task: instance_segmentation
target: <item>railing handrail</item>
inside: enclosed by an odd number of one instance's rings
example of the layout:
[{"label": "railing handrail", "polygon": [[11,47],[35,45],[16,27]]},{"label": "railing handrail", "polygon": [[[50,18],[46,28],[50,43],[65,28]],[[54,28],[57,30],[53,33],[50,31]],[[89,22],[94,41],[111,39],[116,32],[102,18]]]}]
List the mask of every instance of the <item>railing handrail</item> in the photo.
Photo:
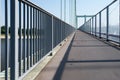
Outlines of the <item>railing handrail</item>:
[{"label": "railing handrail", "polygon": [[44,13],[49,14],[47,15],[52,16],[67,24],[71,26],[70,24],[62,20],[49,12],[36,5],[30,1],[28,0],[17,0],[27,4],[28,5],[33,7],[43,12]]},{"label": "railing handrail", "polygon": [[117,1],[119,0],[115,0],[112,2],[100,11],[96,14],[94,15],[97,15],[101,12],[105,10],[105,9],[113,4]]}]

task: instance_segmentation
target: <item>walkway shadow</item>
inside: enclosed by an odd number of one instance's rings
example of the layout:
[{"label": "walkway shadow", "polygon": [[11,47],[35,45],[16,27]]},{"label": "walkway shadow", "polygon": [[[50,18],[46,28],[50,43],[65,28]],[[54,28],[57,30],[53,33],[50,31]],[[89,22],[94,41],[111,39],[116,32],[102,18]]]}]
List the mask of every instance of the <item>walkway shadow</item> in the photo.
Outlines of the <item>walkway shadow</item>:
[{"label": "walkway shadow", "polygon": [[61,80],[62,74],[66,63],[69,55],[70,49],[71,51],[72,44],[74,40],[75,34],[74,36],[65,54],[62,61],[61,60],[60,66],[59,66],[53,79],[54,80]]}]

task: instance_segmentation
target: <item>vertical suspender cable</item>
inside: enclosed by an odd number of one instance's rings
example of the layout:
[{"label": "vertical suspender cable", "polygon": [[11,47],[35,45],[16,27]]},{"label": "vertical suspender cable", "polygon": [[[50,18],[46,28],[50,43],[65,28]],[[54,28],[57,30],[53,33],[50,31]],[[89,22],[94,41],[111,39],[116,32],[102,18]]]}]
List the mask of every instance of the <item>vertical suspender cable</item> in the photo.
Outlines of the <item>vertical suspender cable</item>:
[{"label": "vertical suspender cable", "polygon": [[74,20],[75,18],[75,23],[74,23],[77,30],[77,22],[76,13],[77,15],[76,10],[76,0],[75,1],[75,6],[74,4],[75,9]]},{"label": "vertical suspender cable", "polygon": [[61,20],[62,20],[62,0],[59,1],[61,2],[60,9],[61,7],[60,14],[61,12],[60,16]]},{"label": "vertical suspender cable", "polygon": [[72,18],[71,10],[72,10],[71,0],[69,0],[69,24],[73,25],[71,24],[72,20],[71,18]]},{"label": "vertical suspender cable", "polygon": [[66,0],[64,0],[64,21],[66,21]]}]

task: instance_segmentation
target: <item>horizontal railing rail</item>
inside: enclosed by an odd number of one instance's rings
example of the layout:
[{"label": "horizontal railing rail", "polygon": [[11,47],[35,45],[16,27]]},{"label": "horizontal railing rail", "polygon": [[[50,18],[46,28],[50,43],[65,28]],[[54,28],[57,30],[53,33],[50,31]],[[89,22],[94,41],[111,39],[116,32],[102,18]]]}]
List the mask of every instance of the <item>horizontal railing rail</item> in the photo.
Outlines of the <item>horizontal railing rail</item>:
[{"label": "horizontal railing rail", "polygon": [[[0,21],[4,19],[3,23],[0,24],[0,33],[2,33],[3,37],[5,34],[5,38],[1,38],[1,34],[0,37],[0,55],[3,57],[0,57],[0,79],[7,80],[15,80],[22,79],[31,69],[35,67],[35,65],[41,61],[46,55],[51,54],[52,50],[65,39],[71,34],[75,31],[75,28],[48,12],[38,6],[27,0],[2,0],[2,2],[0,4],[1,5],[3,9],[0,8],[0,16],[3,16]],[[3,4],[4,2],[4,5],[1,4]]]}]

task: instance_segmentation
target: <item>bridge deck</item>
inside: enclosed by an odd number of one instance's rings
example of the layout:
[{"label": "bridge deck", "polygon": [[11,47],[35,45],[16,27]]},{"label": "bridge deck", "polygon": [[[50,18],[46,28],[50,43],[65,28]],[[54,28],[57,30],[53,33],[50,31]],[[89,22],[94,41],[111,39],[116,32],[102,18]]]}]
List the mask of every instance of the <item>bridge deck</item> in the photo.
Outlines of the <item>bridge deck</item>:
[{"label": "bridge deck", "polygon": [[[77,31],[70,46],[69,47],[65,55],[59,57],[63,57],[62,62],[61,60],[61,64],[59,60],[59,62],[60,64],[56,72],[56,68],[53,66],[49,66],[51,63],[51,65],[55,65],[57,64],[52,62],[55,62],[54,57],[53,59],[43,70],[36,79],[37,80],[71,80],[119,80],[120,78],[120,51],[116,49],[113,47],[109,46],[109,45],[102,42],[92,37],[87,34],[80,31]],[[52,77],[51,76],[47,74],[51,74],[51,71],[54,71],[54,77],[50,78],[48,77]],[[60,55],[61,54],[57,54],[56,56]],[[57,60],[59,58],[58,56]],[[61,50],[62,52],[62,49]]]}]

